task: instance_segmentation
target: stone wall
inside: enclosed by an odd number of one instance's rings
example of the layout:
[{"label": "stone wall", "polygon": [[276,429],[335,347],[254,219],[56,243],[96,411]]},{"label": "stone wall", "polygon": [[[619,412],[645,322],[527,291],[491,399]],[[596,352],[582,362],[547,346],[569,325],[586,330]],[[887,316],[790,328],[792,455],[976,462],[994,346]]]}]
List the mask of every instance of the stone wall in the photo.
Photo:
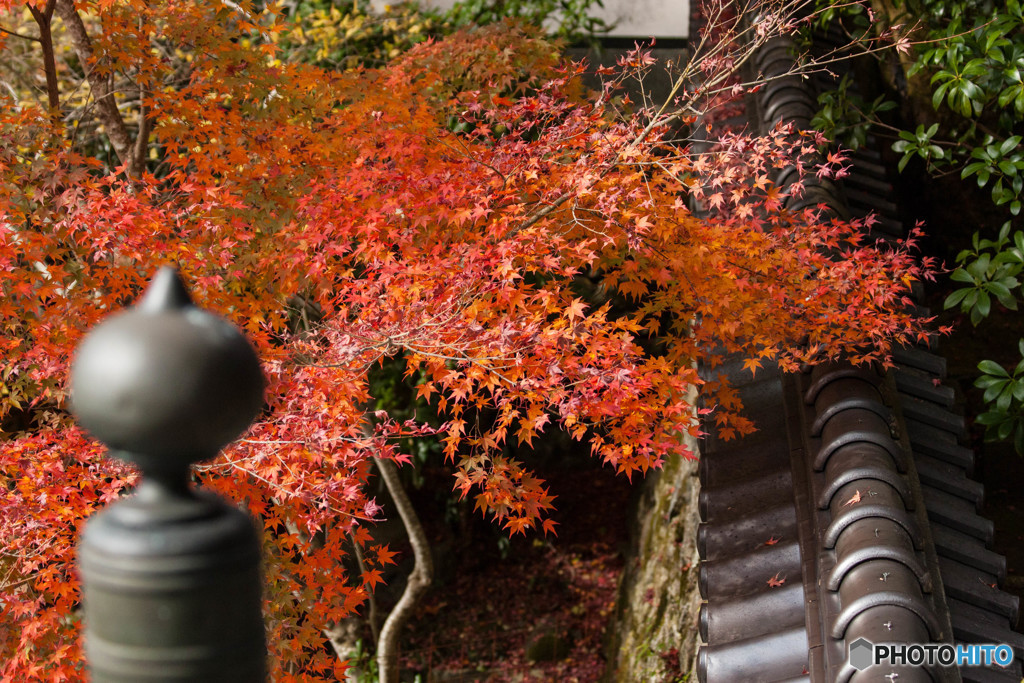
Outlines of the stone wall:
[{"label": "stone wall", "polygon": [[[609,683],[632,683],[639,681],[654,683],[672,683],[689,680],[688,673],[693,670],[699,640],[697,622],[701,600],[698,585],[698,555],[696,545],[696,532],[699,521],[698,504],[699,484],[696,462],[677,457],[666,463],[661,471],[648,476],[642,487],[635,511],[634,534],[621,581],[615,617],[609,641],[609,666],[605,679]],[[697,444],[690,444],[695,453]]]}]

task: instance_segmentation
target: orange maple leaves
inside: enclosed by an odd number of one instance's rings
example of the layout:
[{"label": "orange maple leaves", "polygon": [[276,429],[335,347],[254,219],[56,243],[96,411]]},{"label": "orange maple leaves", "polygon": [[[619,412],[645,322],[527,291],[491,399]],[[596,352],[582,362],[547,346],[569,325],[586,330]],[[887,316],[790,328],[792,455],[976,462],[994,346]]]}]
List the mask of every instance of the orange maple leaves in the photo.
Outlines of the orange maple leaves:
[{"label": "orange maple leaves", "polygon": [[[734,351],[789,367],[853,349],[868,361],[883,358],[889,343],[923,331],[900,305],[907,281],[927,275],[903,249],[866,245],[858,227],[779,210],[769,174],[801,158],[809,142],[778,133],[763,139],[727,137],[713,151],[698,155],[642,110],[623,118],[615,108],[613,83],[601,99],[584,96],[578,65],[558,66],[555,49],[531,32],[509,27],[469,32],[416,48],[387,68],[342,75],[274,61],[273,16],[259,27],[244,15],[218,16],[208,4],[183,0],[159,5],[90,5],[110,32],[96,38],[112,67],[138,76],[159,162],[133,181],[81,153],[31,107],[0,111],[0,131],[16,143],[0,150],[0,184],[17,190],[0,194],[0,350],[6,359],[0,417],[23,431],[0,452],[0,477],[10,493],[0,504],[0,540],[13,558],[0,561],[0,597],[17,628],[0,634],[4,675],[59,678],[75,668],[75,587],[70,561],[75,526],[132,482],[131,473],[105,462],[64,414],[64,377],[75,343],[86,327],[132,300],[158,262],[175,261],[195,287],[197,300],[243,326],[259,350],[270,382],[267,411],[247,435],[197,473],[203,483],[248,506],[266,528],[267,619],[282,681],[292,666],[313,681],[334,669],[321,628],[359,607],[395,554],[373,542],[364,525],[379,509],[367,492],[371,456],[405,460],[397,445],[404,437],[437,437],[455,469],[454,488],[514,533],[555,526],[545,515],[555,503],[542,482],[504,450],[510,439],[526,445],[551,428],[590,443],[594,455],[627,476],[657,467],[700,431],[693,404],[703,390],[729,430],[750,430],[734,392],[717,378],[703,384],[693,365]],[[443,425],[371,413],[370,367],[403,357],[407,382],[442,415]],[[193,56],[187,66],[125,35],[129,27]],[[351,577],[340,570],[353,542],[366,549],[367,567]],[[689,211],[688,198],[705,199],[720,210],[699,218]],[[625,60],[645,69],[646,55]],[[48,633],[31,643],[24,633]]]}]

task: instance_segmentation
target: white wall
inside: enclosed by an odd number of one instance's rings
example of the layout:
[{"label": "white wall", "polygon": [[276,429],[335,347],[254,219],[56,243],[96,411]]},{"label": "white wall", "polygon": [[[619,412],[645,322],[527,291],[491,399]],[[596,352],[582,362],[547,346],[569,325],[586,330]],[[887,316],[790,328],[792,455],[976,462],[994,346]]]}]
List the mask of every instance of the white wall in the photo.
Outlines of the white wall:
[{"label": "white wall", "polygon": [[609,23],[616,22],[616,27],[609,35],[619,37],[644,38],[648,37],[665,38],[688,38],[688,21],[690,14],[689,0],[604,0],[604,9],[593,13],[603,18]]},{"label": "white wall", "polygon": [[[603,18],[609,23],[616,23],[615,29],[608,35],[615,37],[640,38],[654,37],[659,38],[683,38],[688,37],[689,0],[603,0],[604,8],[596,10],[594,14]],[[421,0],[422,4],[446,10],[454,4],[454,0]],[[372,4],[379,9],[386,5],[388,0],[374,0]]]}]

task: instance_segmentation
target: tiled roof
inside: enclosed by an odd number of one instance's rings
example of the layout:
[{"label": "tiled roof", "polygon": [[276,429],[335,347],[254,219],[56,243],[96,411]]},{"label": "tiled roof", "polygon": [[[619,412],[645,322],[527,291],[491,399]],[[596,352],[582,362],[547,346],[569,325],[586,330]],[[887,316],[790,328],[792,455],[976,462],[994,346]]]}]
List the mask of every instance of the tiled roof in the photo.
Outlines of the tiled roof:
[{"label": "tiled roof", "polygon": [[[702,448],[699,534],[701,609],[698,680],[711,682],[756,681],[1021,681],[1024,637],[1013,630],[1018,614],[1018,599],[998,589],[1005,576],[1005,558],[991,551],[993,524],[978,514],[984,491],[972,478],[974,454],[963,445],[964,419],[951,411],[953,391],[942,383],[946,365],[940,356],[920,348],[904,348],[895,355],[896,367],[886,373],[836,362],[791,376],[769,367],[752,377],[739,360],[715,370],[730,376],[759,431],[740,440],[722,441],[711,431]],[[849,644],[862,637],[874,643],[1010,643],[1017,657],[1009,668],[875,667],[859,672],[848,663]],[[897,238],[902,230],[878,154],[863,149],[854,156],[850,176],[840,185],[806,179],[808,189],[792,208],[823,203],[839,216],[879,215],[877,229]],[[763,127],[782,119],[805,129],[817,105],[806,82],[793,78],[778,80],[765,87],[747,117]],[[762,49],[755,64],[766,76],[784,72],[792,62],[792,45],[780,39]],[[797,178],[782,176],[776,181],[784,185]]]}]

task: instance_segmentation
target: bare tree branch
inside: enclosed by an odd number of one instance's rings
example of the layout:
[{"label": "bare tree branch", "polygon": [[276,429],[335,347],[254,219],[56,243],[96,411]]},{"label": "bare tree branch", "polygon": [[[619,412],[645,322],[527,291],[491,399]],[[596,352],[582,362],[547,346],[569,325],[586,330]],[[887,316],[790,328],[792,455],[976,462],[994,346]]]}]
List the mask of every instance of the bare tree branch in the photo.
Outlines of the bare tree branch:
[{"label": "bare tree branch", "polygon": [[[371,593],[368,597],[368,612],[367,619],[371,632],[374,643],[378,643],[380,630],[379,623],[379,614],[375,595]],[[354,533],[349,532],[357,565],[361,574],[366,571],[366,567],[361,548],[359,542],[357,541]]]},{"label": "bare tree branch", "polygon": [[38,37],[21,34],[11,30],[0,27],[0,33],[1,33],[25,40],[35,42],[40,42],[40,38]]}]

